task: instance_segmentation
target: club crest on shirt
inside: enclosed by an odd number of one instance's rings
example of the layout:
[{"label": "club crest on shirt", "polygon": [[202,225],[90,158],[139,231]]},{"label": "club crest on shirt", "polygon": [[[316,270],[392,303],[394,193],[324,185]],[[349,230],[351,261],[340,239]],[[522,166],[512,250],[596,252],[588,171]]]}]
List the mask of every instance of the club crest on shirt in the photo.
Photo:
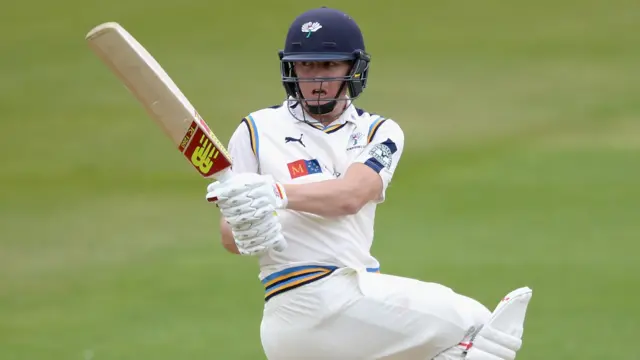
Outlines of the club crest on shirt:
[{"label": "club crest on shirt", "polygon": [[349,138],[349,140],[347,150],[348,151],[364,147],[364,144],[362,144],[362,140],[364,137],[363,133],[359,132],[352,134]]}]

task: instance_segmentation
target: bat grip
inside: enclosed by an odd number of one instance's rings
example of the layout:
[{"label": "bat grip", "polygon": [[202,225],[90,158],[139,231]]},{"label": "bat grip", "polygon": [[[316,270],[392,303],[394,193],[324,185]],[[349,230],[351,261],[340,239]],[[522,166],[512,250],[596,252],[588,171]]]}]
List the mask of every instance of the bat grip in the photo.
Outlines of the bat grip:
[{"label": "bat grip", "polygon": [[233,175],[231,168],[227,168],[219,173],[218,175],[217,173],[216,179],[221,182],[224,182],[231,178]]},{"label": "bat grip", "polygon": [[[233,173],[230,167],[228,168],[223,170],[215,175],[216,180],[221,181],[219,182],[224,182],[228,180],[232,177],[233,177]],[[215,202],[218,200],[217,197],[213,197],[215,198],[207,198],[208,203],[209,202]]]}]

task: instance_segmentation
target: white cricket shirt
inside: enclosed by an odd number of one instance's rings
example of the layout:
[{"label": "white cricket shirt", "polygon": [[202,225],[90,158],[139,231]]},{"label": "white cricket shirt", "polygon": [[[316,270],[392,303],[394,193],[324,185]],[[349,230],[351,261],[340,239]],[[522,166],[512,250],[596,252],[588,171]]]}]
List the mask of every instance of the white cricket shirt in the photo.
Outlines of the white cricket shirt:
[{"label": "white cricket shirt", "polygon": [[370,254],[374,233],[374,222],[376,205],[384,200],[385,193],[400,159],[404,144],[404,133],[395,121],[356,108],[352,103],[339,119],[325,127],[320,125],[314,126],[296,119],[291,112],[302,116],[300,105],[292,109],[286,100],[282,105],[255,111],[244,118],[232,136],[228,148],[233,161],[234,173],[249,172],[272,175],[276,181],[285,184],[300,184],[340,178],[351,164],[358,162],[368,165],[380,175],[383,181],[383,190],[379,201],[366,204],[357,214],[335,218],[327,218],[308,213],[285,209],[278,211],[283,233],[289,246],[282,252],[270,251],[260,257],[261,279],[270,274],[288,267],[303,265],[329,265],[362,268],[379,268],[378,260]]}]

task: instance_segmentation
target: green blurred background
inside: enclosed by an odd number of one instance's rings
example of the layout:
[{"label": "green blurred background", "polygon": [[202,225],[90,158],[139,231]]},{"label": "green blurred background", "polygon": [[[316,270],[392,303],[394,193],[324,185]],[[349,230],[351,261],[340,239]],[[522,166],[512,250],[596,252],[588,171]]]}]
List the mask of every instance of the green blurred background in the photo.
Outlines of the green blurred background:
[{"label": "green blurred background", "polygon": [[385,202],[379,209],[374,250],[387,273],[441,282],[492,307],[511,289],[528,284],[534,289],[520,359],[640,359],[633,347],[638,333],[640,269],[638,237],[640,230],[640,4],[637,0],[437,1],[327,0],[323,2],[167,0],[59,1],[7,2],[0,13],[0,160],[0,359],[263,359],[259,338],[262,297],[255,260],[228,255],[219,244],[216,209],[204,201],[206,183],[181,157],[129,93],[87,48],[83,37],[93,26],[106,21],[119,21],[150,50],[225,142],[246,113],[283,101],[277,57],[290,21],[300,12],[323,4],[350,12],[361,25],[373,58],[369,87],[358,105],[397,120],[406,131],[406,150]]}]

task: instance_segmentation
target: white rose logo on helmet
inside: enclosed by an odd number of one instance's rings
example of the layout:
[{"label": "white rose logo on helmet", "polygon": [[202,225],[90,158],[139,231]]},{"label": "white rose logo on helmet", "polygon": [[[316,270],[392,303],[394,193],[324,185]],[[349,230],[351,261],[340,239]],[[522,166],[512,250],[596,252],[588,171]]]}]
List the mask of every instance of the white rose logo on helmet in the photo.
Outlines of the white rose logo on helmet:
[{"label": "white rose logo on helmet", "polygon": [[304,24],[303,24],[301,29],[303,33],[307,33],[307,38],[309,38],[313,32],[315,32],[323,27],[322,26],[319,22],[308,22]]}]

